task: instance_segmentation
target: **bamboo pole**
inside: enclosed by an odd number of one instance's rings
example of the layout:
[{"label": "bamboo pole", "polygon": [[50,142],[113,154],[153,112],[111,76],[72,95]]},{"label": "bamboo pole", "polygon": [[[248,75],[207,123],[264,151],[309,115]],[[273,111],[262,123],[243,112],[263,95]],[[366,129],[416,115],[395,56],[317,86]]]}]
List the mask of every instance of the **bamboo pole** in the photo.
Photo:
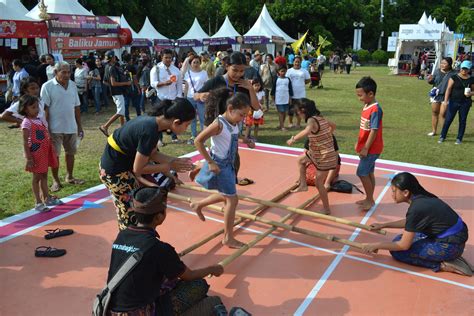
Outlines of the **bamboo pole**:
[{"label": "bamboo pole", "polygon": [[[218,263],[224,267],[225,267],[248,250],[270,234],[274,232],[277,228],[275,225],[263,233],[259,235],[253,240],[245,245],[223,260]],[[312,204],[315,200],[319,198],[319,194],[318,194],[303,203],[298,207],[304,208]],[[284,223],[290,219],[294,214],[290,213],[281,218],[279,222]]]},{"label": "bamboo pole", "polygon": [[[322,219],[358,228],[384,235],[386,235],[386,231],[382,230],[371,230],[370,226],[354,222],[341,218],[329,215],[308,211],[297,207],[293,207],[278,203],[264,200],[248,196],[238,195],[238,199],[246,201],[256,203],[268,206],[287,210],[288,211],[302,215],[305,215]],[[179,185],[180,189],[181,188],[192,190],[200,192],[211,193],[216,193],[218,192],[213,190],[209,190],[200,187],[188,185]]]},{"label": "bamboo pole", "polygon": [[[300,228],[294,225],[291,225],[267,219],[259,216],[237,211],[236,210],[236,215],[242,218],[252,220],[256,222],[260,222],[272,226],[274,226],[305,235],[319,238],[340,243],[346,245],[357,248],[362,249],[362,244],[338,237],[333,235],[316,232],[308,229]],[[168,193],[168,198],[189,202],[191,202],[192,199],[188,197],[172,193]],[[224,213],[224,208],[214,205],[209,205],[205,207]]]},{"label": "bamboo pole", "polygon": [[[178,254],[180,257],[184,256],[189,253],[202,246],[211,240],[219,236],[225,232],[223,228],[206,237],[200,241],[190,246],[182,251]],[[298,186],[295,184],[290,187],[271,199],[271,201],[275,202],[280,200],[289,194],[293,189]],[[268,206],[260,205],[251,211],[249,214],[255,215],[268,208]],[[238,225],[245,221],[244,217],[234,221],[234,226]]]}]

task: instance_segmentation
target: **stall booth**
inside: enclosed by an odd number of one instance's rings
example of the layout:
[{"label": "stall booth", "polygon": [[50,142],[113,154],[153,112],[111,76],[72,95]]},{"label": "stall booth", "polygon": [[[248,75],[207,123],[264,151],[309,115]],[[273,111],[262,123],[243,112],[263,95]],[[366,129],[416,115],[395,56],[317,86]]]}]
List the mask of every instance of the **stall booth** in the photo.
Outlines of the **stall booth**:
[{"label": "stall booth", "polygon": [[[59,59],[63,59],[71,62],[77,58],[88,54],[88,52],[99,52],[111,49],[121,48],[126,42],[131,40],[131,35],[130,30],[125,29],[121,29],[119,24],[106,16],[95,16],[87,10],[76,0],[65,1],[55,0],[44,0],[46,7],[46,12],[48,16],[46,21],[48,26],[49,35],[48,44],[50,52]],[[36,19],[40,19],[41,9],[39,4],[26,15]]]},{"label": "stall booth", "polygon": [[24,15],[29,11],[17,0],[0,0],[0,74],[6,74],[11,68],[11,63],[13,59],[22,59],[23,56],[30,55],[34,51],[36,59],[38,53],[42,52],[41,39],[48,38],[48,31],[45,22],[37,21]]},{"label": "stall booth", "polygon": [[166,37],[156,30],[154,26],[151,23],[147,16],[141,29],[138,33],[138,38],[134,39],[132,46],[139,47],[148,47],[151,53],[155,52],[159,52],[166,48],[173,48],[173,41]]},{"label": "stall booth", "polygon": [[242,36],[235,30],[227,15],[224,21],[220,28],[214,35],[210,37],[209,42],[209,51],[215,52],[218,51],[225,51],[230,48],[234,51],[240,51],[240,45],[242,44],[243,40]]},{"label": "stall booth", "polygon": [[275,55],[276,51],[282,51],[283,54],[286,43],[291,43],[296,41],[278,27],[270,15],[265,4],[257,20],[250,30],[244,35],[242,49],[250,48],[253,50],[258,50]]},{"label": "stall booth", "polygon": [[436,19],[427,16],[425,12],[417,24],[403,24],[399,26],[396,52],[394,58],[388,62],[394,74],[404,74],[413,75],[418,72],[420,63],[419,59],[422,53],[427,53],[427,59],[426,66],[433,71],[438,67],[442,57],[453,57],[454,35],[444,23],[437,23]]},{"label": "stall booth", "polygon": [[192,25],[186,34],[184,35],[176,41],[176,50],[180,58],[183,54],[191,50],[199,54],[201,52],[208,49],[209,42],[210,38],[208,34],[204,31],[196,18],[195,18]]},{"label": "stall booth", "polygon": [[133,46],[133,41],[135,41],[139,36],[137,35],[139,34],[134,31],[125,18],[123,14],[119,17],[120,16],[109,16],[109,18],[113,20],[115,23],[119,24],[121,29],[126,29],[130,30],[131,39],[130,43],[119,48],[116,48],[113,50],[116,56],[122,56],[125,52],[130,53],[132,52],[132,48],[141,48],[139,47]]}]

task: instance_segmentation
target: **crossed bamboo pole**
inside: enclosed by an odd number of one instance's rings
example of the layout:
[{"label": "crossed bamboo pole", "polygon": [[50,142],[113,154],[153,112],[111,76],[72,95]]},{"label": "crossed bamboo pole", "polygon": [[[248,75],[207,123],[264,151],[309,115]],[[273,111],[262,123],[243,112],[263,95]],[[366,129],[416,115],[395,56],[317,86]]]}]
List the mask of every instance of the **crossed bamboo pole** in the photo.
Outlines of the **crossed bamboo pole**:
[{"label": "crossed bamboo pole", "polygon": [[[278,203],[248,196],[242,195],[237,195],[240,200],[256,203],[270,207],[280,208],[297,214],[310,216],[346,225],[362,229],[384,235],[386,235],[386,231],[382,230],[372,230],[370,226],[354,222],[341,218],[333,216],[309,211],[305,210],[300,207],[293,207]],[[204,188],[190,185],[179,185],[180,188],[201,192],[210,193],[219,193],[213,190],[208,190]]]},{"label": "crossed bamboo pole", "polygon": [[[360,243],[355,242],[332,235],[316,232],[308,229],[300,228],[294,225],[285,224],[284,222],[271,220],[255,215],[250,214],[238,211],[236,211],[236,215],[241,218],[246,219],[252,220],[256,222],[260,222],[275,227],[275,229],[279,227],[284,229],[302,234],[323,239],[340,243],[351,246],[356,248],[363,249]],[[193,201],[190,197],[188,197],[172,193],[168,193],[168,198],[183,201],[190,203]],[[224,213],[224,207],[220,207],[215,205],[208,205],[207,208],[223,213]],[[309,203],[313,202],[320,197],[318,193],[317,195],[306,201],[302,205],[302,207],[306,207]]]},{"label": "crossed bamboo pole", "polygon": [[[219,230],[206,237],[200,241],[190,246],[182,251],[178,254],[180,257],[184,256],[189,253],[202,246],[211,240],[219,236],[225,232],[223,228]],[[298,186],[295,184],[283,191],[276,196],[271,199],[272,202],[276,202],[280,200],[289,194],[289,193]],[[255,215],[270,207],[264,205],[260,205],[252,210],[248,215]],[[241,217],[242,218],[234,220],[234,226],[238,225],[245,221],[245,218]]]}]

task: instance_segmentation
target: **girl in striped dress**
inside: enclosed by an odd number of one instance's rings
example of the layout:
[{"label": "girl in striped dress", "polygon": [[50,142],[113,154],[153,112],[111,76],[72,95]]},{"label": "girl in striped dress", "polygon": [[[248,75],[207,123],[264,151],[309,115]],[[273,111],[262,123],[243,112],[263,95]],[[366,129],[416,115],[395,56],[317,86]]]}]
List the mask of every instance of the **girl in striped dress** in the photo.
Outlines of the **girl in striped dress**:
[{"label": "girl in striped dress", "polygon": [[334,148],[332,133],[335,128],[335,124],[326,120],[316,107],[315,102],[304,97],[295,105],[299,115],[304,118],[307,124],[305,129],[300,132],[296,135],[291,137],[287,142],[290,147],[297,141],[308,137],[309,141],[309,149],[298,159],[299,179],[299,186],[293,192],[307,191],[308,189],[306,182],[306,168],[308,163],[313,163],[317,170],[315,183],[320,195],[321,200],[323,204],[323,208],[322,213],[326,214],[330,214],[329,202],[326,188],[323,186],[328,173],[331,170],[336,169],[338,160],[337,154]]}]

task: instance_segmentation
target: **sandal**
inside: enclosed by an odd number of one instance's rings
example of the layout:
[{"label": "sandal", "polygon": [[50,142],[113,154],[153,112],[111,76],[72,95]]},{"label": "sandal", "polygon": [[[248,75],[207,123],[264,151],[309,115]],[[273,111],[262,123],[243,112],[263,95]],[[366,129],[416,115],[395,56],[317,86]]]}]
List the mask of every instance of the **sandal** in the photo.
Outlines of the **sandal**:
[{"label": "sandal", "polygon": [[449,272],[450,272],[466,276],[472,276],[473,273],[470,267],[464,261],[459,258],[449,261],[445,261],[441,262],[440,269],[440,271]]},{"label": "sandal", "polygon": [[57,228],[53,230],[44,230],[49,234],[47,234],[43,237],[48,240],[51,239],[58,237],[65,236],[73,234],[74,231],[71,229],[61,229]]},{"label": "sandal", "polygon": [[35,248],[35,256],[38,257],[58,257],[62,256],[66,254],[66,250],[64,249],[58,249],[50,247],[42,246]]},{"label": "sandal", "polygon": [[61,190],[62,186],[61,184],[55,182],[55,183],[52,184],[50,188],[50,191],[53,192],[57,192]]},{"label": "sandal", "polygon": [[71,179],[65,179],[65,182],[69,183],[67,184],[77,185],[81,185],[85,183],[85,180],[73,178]]},{"label": "sandal", "polygon": [[238,185],[243,186],[250,185],[255,183],[254,181],[248,178],[245,178],[238,180]]},{"label": "sandal", "polygon": [[105,135],[103,136],[109,137],[109,133],[108,133],[107,129],[103,128],[105,127],[100,126],[98,129]]}]

